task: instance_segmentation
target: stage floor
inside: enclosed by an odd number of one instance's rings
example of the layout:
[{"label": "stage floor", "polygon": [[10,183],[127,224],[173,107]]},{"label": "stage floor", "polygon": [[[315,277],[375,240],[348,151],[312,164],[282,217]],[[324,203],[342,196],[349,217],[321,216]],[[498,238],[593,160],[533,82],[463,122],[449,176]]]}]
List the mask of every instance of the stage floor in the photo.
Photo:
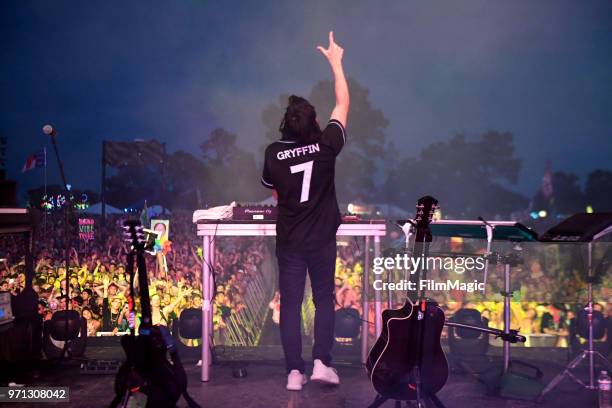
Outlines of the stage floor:
[{"label": "stage floor", "polygon": [[[195,366],[193,359],[184,359],[189,381],[189,393],[202,407],[255,408],[282,407],[297,408],[368,407],[375,395],[364,369],[349,359],[340,360],[337,365],[342,384],[338,387],[323,386],[312,383],[306,384],[302,392],[290,392],[285,390],[285,376],[280,348],[269,347],[260,349],[240,350],[227,350],[219,355],[219,363],[215,365],[211,381],[207,383],[200,382],[200,368]],[[485,395],[485,387],[468,374],[451,372],[448,382],[438,395],[446,407],[517,407],[566,407],[577,408],[597,406],[597,393],[585,390],[569,380],[565,380],[545,398],[541,404],[527,401],[506,399]],[[106,407],[112,399],[114,375],[85,375],[80,373],[80,366],[76,363],[70,363],[60,368],[46,369],[38,379],[32,381],[27,385],[68,385],[70,389],[70,403],[55,406],[94,407]],[[513,349],[514,357],[538,366],[544,373],[544,384],[561,371],[565,363],[567,351],[562,349]],[[122,350],[116,347],[88,347],[87,357],[92,359],[122,358]],[[245,362],[248,376],[242,379],[232,377],[232,368],[240,363],[234,360],[250,360]],[[498,362],[497,351],[492,350],[493,360]],[[393,403],[388,402],[382,407],[394,407]],[[183,407],[187,404],[181,399],[178,406]],[[20,404],[10,404],[14,406],[27,406]]]}]

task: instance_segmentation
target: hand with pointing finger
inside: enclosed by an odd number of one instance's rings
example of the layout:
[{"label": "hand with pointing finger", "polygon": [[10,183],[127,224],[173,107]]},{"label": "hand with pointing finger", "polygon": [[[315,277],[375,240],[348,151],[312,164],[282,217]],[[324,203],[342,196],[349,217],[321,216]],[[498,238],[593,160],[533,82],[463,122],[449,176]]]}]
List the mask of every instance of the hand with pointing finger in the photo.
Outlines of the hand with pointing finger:
[{"label": "hand with pointing finger", "polygon": [[329,45],[327,49],[321,46],[317,46],[317,48],[329,61],[330,65],[334,66],[341,65],[344,49],[337,44],[334,40],[333,30],[329,32]]}]

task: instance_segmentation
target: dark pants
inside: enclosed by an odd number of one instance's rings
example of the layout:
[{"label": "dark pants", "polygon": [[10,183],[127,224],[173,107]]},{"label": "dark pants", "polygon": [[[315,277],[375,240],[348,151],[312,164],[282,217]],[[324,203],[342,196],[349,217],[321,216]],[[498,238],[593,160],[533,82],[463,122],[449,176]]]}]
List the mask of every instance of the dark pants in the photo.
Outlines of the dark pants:
[{"label": "dark pants", "polygon": [[336,250],[336,244],[335,240],[315,250],[303,250],[277,246],[276,253],[279,265],[280,311],[280,322],[281,338],[285,356],[287,372],[296,369],[304,373],[304,362],[302,358],[301,325],[301,307],[304,293],[306,273],[308,272],[310,278],[315,308],[314,342],[313,359],[320,359],[324,364],[329,365],[331,361],[331,352],[334,337],[334,285]]}]

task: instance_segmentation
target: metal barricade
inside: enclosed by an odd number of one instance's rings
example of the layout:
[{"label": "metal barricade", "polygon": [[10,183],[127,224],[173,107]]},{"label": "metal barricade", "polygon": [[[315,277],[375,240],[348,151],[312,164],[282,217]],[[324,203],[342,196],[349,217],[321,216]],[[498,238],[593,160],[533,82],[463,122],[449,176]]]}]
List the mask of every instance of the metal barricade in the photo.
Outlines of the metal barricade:
[{"label": "metal barricade", "polygon": [[268,304],[274,293],[274,277],[275,271],[272,264],[269,252],[266,248],[264,255],[264,261],[259,269],[249,276],[248,280],[247,289],[242,298],[245,307],[237,312],[232,311],[230,315],[224,319],[227,329],[224,341],[225,345],[230,346],[255,346],[258,344],[269,310]]}]

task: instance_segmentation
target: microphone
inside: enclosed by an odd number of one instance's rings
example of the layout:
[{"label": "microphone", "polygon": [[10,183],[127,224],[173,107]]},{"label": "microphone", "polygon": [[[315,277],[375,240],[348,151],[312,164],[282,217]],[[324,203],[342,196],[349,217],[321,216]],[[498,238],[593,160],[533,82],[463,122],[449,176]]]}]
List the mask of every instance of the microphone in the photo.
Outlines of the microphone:
[{"label": "microphone", "polygon": [[52,137],[56,135],[56,132],[52,125],[48,124],[46,124],[42,129],[43,133]]}]

